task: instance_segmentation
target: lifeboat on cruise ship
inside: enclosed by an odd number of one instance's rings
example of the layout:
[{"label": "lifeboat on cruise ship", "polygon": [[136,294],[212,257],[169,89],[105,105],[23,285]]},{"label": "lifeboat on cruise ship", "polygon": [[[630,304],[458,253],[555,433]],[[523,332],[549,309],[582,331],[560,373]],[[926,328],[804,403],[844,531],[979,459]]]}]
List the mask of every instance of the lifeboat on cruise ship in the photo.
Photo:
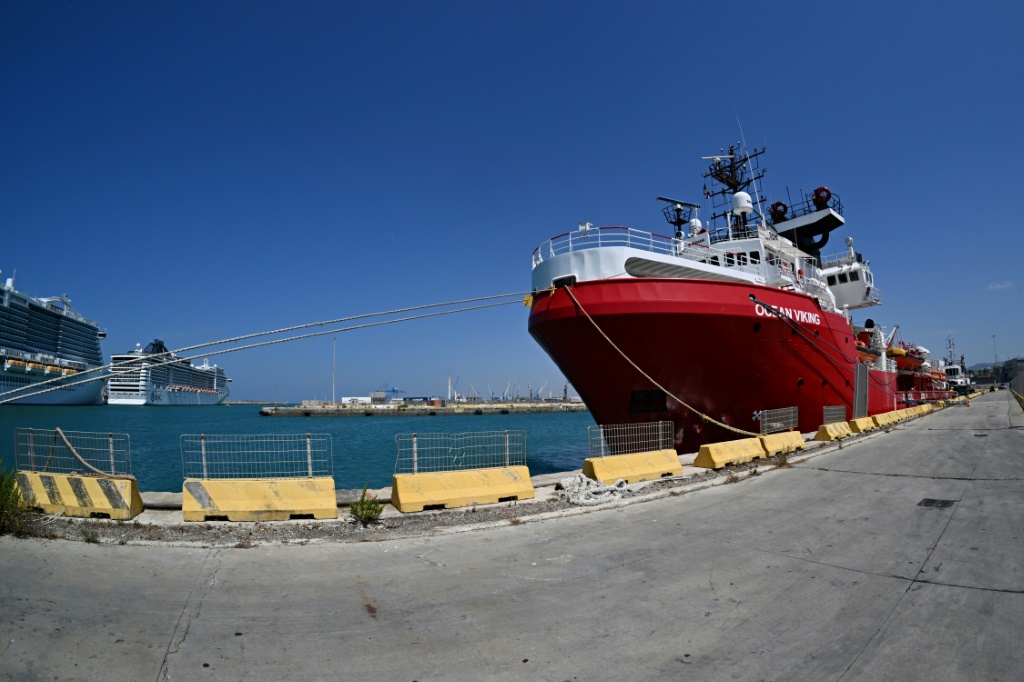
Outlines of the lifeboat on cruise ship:
[{"label": "lifeboat on cruise ship", "polygon": [[5,370],[15,368],[22,369],[26,367],[26,363],[23,361],[15,359],[8,359],[5,364]]},{"label": "lifeboat on cruise ship", "polygon": [[35,371],[44,372],[45,368],[43,364],[34,362],[28,362],[28,371]]}]

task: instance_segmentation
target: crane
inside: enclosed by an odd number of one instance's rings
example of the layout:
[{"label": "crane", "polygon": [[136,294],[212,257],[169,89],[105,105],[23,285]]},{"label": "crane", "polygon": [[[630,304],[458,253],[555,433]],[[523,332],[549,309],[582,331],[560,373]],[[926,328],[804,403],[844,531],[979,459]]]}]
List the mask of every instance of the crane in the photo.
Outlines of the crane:
[{"label": "crane", "polygon": [[545,380],[544,382],[537,391],[536,394],[536,399],[541,400],[543,400],[542,395],[541,395],[544,389],[547,385],[549,380]]},{"label": "crane", "polygon": [[387,402],[388,402],[402,395],[406,394],[405,390],[392,386],[391,386],[386,382],[374,391],[385,393]]}]

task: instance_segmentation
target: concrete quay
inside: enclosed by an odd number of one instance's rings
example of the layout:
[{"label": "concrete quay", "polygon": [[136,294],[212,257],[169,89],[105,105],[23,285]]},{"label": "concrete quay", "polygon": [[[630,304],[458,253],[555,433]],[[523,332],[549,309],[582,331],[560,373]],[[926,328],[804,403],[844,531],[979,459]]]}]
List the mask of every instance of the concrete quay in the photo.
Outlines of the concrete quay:
[{"label": "concrete quay", "polygon": [[455,533],[380,542],[295,546],[265,545],[248,549],[93,544],[0,538],[0,680],[152,679],[269,680],[289,679],[482,680],[648,680],[1015,680],[1024,668],[1024,564],[1024,411],[1005,390],[834,446],[820,448],[792,467],[685,494]]}]

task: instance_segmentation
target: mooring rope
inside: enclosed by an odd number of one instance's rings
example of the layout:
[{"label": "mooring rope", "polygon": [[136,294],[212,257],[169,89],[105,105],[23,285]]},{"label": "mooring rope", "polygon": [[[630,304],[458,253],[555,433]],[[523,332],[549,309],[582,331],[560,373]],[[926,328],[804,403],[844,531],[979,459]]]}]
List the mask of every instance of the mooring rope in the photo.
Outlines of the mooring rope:
[{"label": "mooring rope", "polygon": [[90,464],[80,456],[62,431],[59,427],[54,430],[61,438],[66,446],[74,457],[80,461],[85,467],[99,475],[108,478],[134,480],[134,476],[125,474],[117,474],[112,471],[108,473],[101,470]]},{"label": "mooring rope", "polygon": [[561,488],[559,494],[572,504],[579,506],[592,506],[620,499],[625,495],[637,492],[649,483],[641,483],[630,485],[624,480],[620,479],[609,485],[604,485],[598,481],[588,478],[581,473],[574,476],[560,479],[559,484]]},{"label": "mooring rope", "polygon": [[[757,299],[754,295],[750,293],[749,300],[762,306],[765,310],[779,319],[789,326],[793,332],[800,336],[815,350],[836,367],[850,372],[855,375],[856,371],[855,367],[856,361],[845,354],[841,349],[819,337],[812,337],[810,328],[790,318],[771,305]],[[848,364],[844,364],[828,353],[816,341],[835,350]],[[893,397],[897,396],[899,392],[890,390],[883,385],[873,387],[883,393]]]},{"label": "mooring rope", "polygon": [[[517,303],[526,292],[510,293],[428,304],[380,312],[368,313],[299,325],[268,331],[254,333],[186,347],[176,350],[147,356],[151,358],[180,353],[207,347],[239,342],[248,339],[278,334],[296,330],[368,318],[497,299],[515,297],[513,301],[506,301],[435,312],[317,332],[198,354],[187,357],[177,357],[163,362],[151,364],[150,368],[217,355],[287,342],[384,325],[513,304]],[[104,380],[110,376],[131,373],[128,369],[117,371],[137,361],[133,359],[117,363],[112,363],[80,372],[83,375],[111,370],[110,374],[101,374],[71,382],[65,381],[63,376],[33,384],[28,388],[19,388],[0,393],[0,405],[66,388]],[[58,384],[47,388],[35,389],[49,384]],[[7,397],[17,393],[17,397]]]},{"label": "mooring rope", "polygon": [[564,289],[583,314],[599,333],[620,355],[624,359],[645,378],[675,401],[701,418],[702,422],[707,422],[736,433],[744,435],[758,437],[760,434],[735,427],[717,420],[685,402],[659,383],[643,370],[618,347],[608,336],[580,303],[573,293],[571,287],[566,286]]}]

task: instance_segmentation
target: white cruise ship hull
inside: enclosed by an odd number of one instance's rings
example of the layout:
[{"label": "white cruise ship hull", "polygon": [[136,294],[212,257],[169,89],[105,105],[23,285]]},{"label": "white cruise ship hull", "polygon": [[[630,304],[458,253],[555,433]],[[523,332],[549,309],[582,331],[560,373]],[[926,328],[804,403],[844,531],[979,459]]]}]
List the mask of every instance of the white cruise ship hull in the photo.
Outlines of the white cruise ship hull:
[{"label": "white cruise ship hull", "polygon": [[214,392],[179,390],[170,390],[165,387],[154,386],[150,384],[140,391],[136,392],[130,392],[108,391],[108,405],[129,405],[136,406],[149,405],[172,406],[204,406],[221,404],[228,396],[228,390],[221,390]]},{"label": "white cruise ship hull", "polygon": [[[25,398],[17,399],[15,393],[5,398],[14,398],[10,404],[21,405],[92,405],[101,404],[102,382],[94,381],[89,383],[73,386],[68,386],[42,393],[36,393]],[[26,384],[20,381],[14,381],[0,369],[0,394],[19,389],[26,393],[48,388],[53,385],[36,387],[37,382]],[[40,377],[39,382],[51,377]]]}]

